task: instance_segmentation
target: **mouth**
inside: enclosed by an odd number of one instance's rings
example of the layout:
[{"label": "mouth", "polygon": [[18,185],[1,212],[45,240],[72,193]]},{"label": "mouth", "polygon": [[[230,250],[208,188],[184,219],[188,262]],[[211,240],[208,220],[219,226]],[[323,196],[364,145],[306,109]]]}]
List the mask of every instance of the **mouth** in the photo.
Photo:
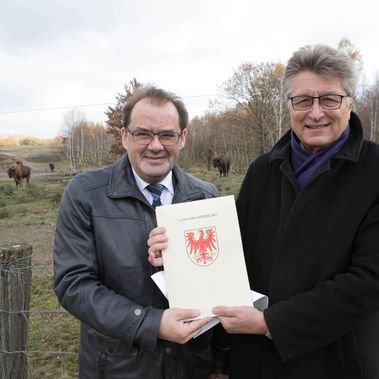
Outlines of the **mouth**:
[{"label": "mouth", "polygon": [[328,126],[329,126],[329,122],[328,124],[306,124],[305,127],[309,129],[315,130],[324,128]]},{"label": "mouth", "polygon": [[164,155],[162,156],[144,156],[144,159],[146,159],[151,162],[155,163],[159,163],[166,159],[166,156]]}]

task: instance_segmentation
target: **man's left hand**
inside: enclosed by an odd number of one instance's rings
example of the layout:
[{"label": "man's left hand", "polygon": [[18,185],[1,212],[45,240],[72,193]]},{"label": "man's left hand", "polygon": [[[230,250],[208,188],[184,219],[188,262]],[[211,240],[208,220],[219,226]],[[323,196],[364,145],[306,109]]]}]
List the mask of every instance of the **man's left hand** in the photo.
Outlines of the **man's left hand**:
[{"label": "man's left hand", "polygon": [[150,232],[149,237],[147,243],[149,247],[148,252],[148,260],[152,266],[156,267],[163,266],[162,251],[167,248],[168,244],[168,239],[165,233],[165,228],[161,227],[156,227]]},{"label": "man's left hand", "polygon": [[262,312],[252,306],[236,306],[232,307],[224,306],[218,306],[213,309],[213,313],[218,316],[224,328],[228,333],[235,334],[258,334],[263,335],[267,333],[267,326]]}]

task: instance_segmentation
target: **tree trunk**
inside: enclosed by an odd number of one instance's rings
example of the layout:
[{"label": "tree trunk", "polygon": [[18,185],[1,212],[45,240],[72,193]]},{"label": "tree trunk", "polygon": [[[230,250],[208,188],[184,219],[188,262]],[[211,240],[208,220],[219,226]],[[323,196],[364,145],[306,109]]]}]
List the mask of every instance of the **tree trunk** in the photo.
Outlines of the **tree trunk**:
[{"label": "tree trunk", "polygon": [[31,275],[32,271],[31,266],[32,246],[28,244],[12,245],[0,245],[0,378],[9,379],[7,378],[27,379],[27,355],[26,355],[28,340],[28,324],[31,288]]}]

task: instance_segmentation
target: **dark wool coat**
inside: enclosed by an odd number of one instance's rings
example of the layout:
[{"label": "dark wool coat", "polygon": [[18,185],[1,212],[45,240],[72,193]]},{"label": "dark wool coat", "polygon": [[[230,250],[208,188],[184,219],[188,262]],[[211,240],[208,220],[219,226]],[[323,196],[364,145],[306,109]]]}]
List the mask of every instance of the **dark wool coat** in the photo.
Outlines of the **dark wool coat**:
[{"label": "dark wool coat", "polygon": [[298,188],[290,163],[290,133],[286,134],[270,152],[257,159],[248,170],[237,203],[247,267],[252,288],[269,296],[270,303],[265,316],[273,341],[263,336],[253,335],[231,335],[232,350],[231,357],[231,378],[292,379],[379,379],[379,154],[379,147],[375,144],[364,140],[361,122],[353,112],[350,121],[351,133],[345,145],[302,189]]},{"label": "dark wool coat", "polygon": [[[137,187],[127,156],[123,156],[113,166],[75,176],[67,187],[61,203],[54,247],[55,281],[55,290],[59,300],[66,309],[81,321],[80,364],[79,375],[80,379],[161,379],[164,371],[164,379],[206,379],[212,370],[223,370],[223,356],[221,348],[213,351],[211,346],[212,330],[183,345],[157,339],[163,309],[168,307],[167,302],[150,277],[154,270],[147,260],[147,241],[150,230],[156,225],[155,211]],[[213,185],[190,176],[183,172],[178,166],[172,171],[177,182],[173,203],[216,197],[217,191]]]}]

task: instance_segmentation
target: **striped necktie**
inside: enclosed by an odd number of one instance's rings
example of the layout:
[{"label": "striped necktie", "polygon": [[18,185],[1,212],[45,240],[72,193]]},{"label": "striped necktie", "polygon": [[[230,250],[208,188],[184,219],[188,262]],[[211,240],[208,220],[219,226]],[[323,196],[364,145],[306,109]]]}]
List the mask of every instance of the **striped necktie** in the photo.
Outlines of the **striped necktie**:
[{"label": "striped necktie", "polygon": [[161,205],[161,201],[160,197],[162,192],[165,187],[164,185],[160,184],[151,184],[146,187],[152,195],[153,199],[152,205],[154,208]]}]

